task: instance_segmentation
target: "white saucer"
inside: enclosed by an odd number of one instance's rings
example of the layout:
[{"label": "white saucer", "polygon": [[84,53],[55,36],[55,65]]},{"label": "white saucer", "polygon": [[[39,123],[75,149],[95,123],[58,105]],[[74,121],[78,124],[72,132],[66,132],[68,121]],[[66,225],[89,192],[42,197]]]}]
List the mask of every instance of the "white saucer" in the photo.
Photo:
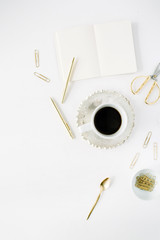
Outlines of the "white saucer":
[{"label": "white saucer", "polygon": [[123,133],[115,138],[113,139],[105,139],[99,136],[92,130],[85,132],[81,133],[83,138],[89,142],[92,145],[96,147],[103,148],[110,148],[115,147],[122,144],[127,140],[131,133],[134,126],[135,117],[133,109],[128,99],[119,93],[118,92],[110,91],[106,91],[102,90],[95,93],[90,96],[84,101],[82,103],[79,108],[77,117],[77,121],[78,127],[90,122],[92,114],[97,107],[102,104],[111,103],[117,104],[116,103],[122,107],[126,113],[128,120],[127,126]]}]

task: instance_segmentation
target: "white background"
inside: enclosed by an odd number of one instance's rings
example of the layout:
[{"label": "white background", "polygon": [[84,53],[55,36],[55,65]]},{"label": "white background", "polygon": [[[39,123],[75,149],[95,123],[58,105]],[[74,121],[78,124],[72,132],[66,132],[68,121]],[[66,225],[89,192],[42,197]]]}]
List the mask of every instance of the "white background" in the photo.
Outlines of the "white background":
[{"label": "white background", "polygon": [[[141,168],[155,164],[153,157],[153,142],[157,141],[159,145],[159,158],[160,156],[160,139],[159,135],[160,123],[160,102],[154,106],[148,106],[144,104],[144,98],[148,90],[147,86],[142,93],[137,96],[133,96],[130,91],[130,83],[134,76],[141,74],[151,74],[160,59],[160,4],[159,0],[78,0],[50,0],[14,1],[0,0],[0,7],[0,120],[0,240],[49,240],[53,239],[60,240],[65,239],[88,240],[105,239],[114,240],[139,240],[160,239],[160,199],[145,201],[138,199],[133,193],[131,187],[131,181],[133,174]],[[104,23],[108,21],[131,19],[133,30],[138,72],[134,74],[80,81],[72,84],[66,101],[63,107],[60,103],[64,86],[59,77],[54,44],[54,32],[61,29],[75,25],[84,24]],[[136,116],[136,124],[132,135],[124,145],[111,150],[101,150],[94,148],[81,138],[76,125],[76,116],[79,105],[89,94],[102,89],[117,90],[129,98],[134,107]],[[111,177],[112,183],[111,187],[104,193],[92,215],[89,221],[85,219],[99,192],[99,183],[107,176]],[[60,105],[77,138],[72,140],[60,120],[49,98],[54,97]],[[143,151],[141,157],[134,170],[129,170],[129,165],[135,153],[140,149],[146,135],[149,130],[153,132],[152,139],[147,149]],[[40,67],[38,71],[52,79],[51,83],[46,83],[34,76],[35,67],[34,60],[34,48],[40,49]]]}]

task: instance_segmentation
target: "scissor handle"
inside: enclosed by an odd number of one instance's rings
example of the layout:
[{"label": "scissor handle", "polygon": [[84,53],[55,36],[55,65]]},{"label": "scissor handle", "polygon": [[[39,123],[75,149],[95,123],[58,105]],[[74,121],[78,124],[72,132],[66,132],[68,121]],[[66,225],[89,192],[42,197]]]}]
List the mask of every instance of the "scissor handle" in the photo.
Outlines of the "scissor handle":
[{"label": "scissor handle", "polygon": [[[145,85],[146,83],[147,85],[147,83],[151,78],[151,76],[139,76],[135,78],[134,78],[131,83],[131,90],[133,94],[137,94]],[[133,85],[138,78],[145,78],[144,82],[142,83],[138,89],[134,91],[133,89]]]},{"label": "scissor handle", "polygon": [[[145,103],[149,105],[155,104],[159,99],[160,97],[160,88],[155,80],[146,98],[145,99]],[[159,94],[156,100],[152,102],[148,102],[148,99],[152,92],[155,87],[157,87],[159,91]]]}]

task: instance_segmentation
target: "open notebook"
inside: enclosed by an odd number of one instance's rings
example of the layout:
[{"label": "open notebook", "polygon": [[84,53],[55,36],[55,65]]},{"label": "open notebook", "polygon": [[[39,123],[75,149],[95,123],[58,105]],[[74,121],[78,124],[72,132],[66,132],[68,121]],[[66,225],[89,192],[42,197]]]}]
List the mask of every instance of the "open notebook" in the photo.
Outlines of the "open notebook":
[{"label": "open notebook", "polygon": [[104,24],[99,24],[88,26],[77,26],[70,29],[65,30],[56,32],[56,46],[58,61],[58,63],[63,80],[66,81],[70,67],[73,57],[77,58],[76,59],[76,66],[72,76],[72,80],[78,80],[91,78],[103,76],[120,74],[131,73],[136,72],[137,69],[136,64],[134,48],[132,33],[131,23],[128,21],[120,21],[116,22],[111,22]]}]

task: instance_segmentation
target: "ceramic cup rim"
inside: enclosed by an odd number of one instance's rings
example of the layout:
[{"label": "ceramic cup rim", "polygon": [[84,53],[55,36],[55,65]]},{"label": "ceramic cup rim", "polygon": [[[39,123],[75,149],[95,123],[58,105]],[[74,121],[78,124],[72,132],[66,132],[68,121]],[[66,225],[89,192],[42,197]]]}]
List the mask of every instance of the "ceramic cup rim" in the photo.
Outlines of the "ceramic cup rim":
[{"label": "ceramic cup rim", "polygon": [[[127,115],[125,111],[119,104],[111,103],[104,103],[106,104],[102,104],[96,108],[92,114],[91,119],[91,123],[90,121],[91,126],[95,133],[101,137],[105,138],[110,139],[114,138],[120,135],[125,129],[127,125]],[[105,107],[111,107],[118,111],[121,117],[122,121],[121,125],[117,132],[114,133],[110,135],[103,134],[98,131],[95,126],[94,122],[94,118],[96,114],[100,109],[104,108]],[[124,119],[125,117],[125,121]]]}]

